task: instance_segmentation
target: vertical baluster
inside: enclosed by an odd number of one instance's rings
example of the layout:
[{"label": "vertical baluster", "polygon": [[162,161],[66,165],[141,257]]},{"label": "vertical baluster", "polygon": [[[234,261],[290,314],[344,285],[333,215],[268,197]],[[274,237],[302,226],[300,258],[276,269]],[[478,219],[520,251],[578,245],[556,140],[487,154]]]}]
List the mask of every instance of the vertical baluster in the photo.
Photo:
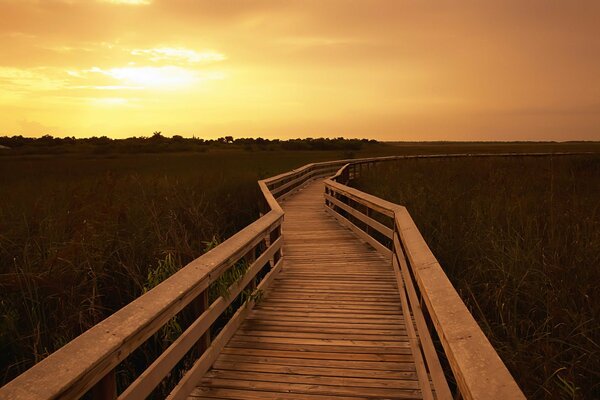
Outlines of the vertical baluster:
[{"label": "vertical baluster", "polygon": [[[244,256],[244,260],[246,263],[248,267],[252,265],[256,259],[256,247],[251,250]],[[256,276],[254,276],[248,286],[249,290],[250,289],[251,293],[255,290],[257,285],[256,282]]]},{"label": "vertical baluster", "polygon": [[[271,232],[270,232],[265,236],[264,240],[265,246],[265,251],[267,251],[271,245]],[[274,256],[269,259],[269,263],[270,269],[275,265],[274,260]]]},{"label": "vertical baluster", "polygon": [[117,394],[116,375],[114,368],[102,378],[91,390],[91,396],[93,400],[113,400],[117,398]]},{"label": "vertical baluster", "polygon": [[[373,216],[372,215],[372,211],[371,208],[367,205],[365,204],[366,211],[365,214],[369,217]],[[371,231],[372,231],[369,224],[366,224],[366,231],[367,235],[372,236]]]},{"label": "vertical baluster", "polygon": [[[199,315],[200,315],[209,308],[210,304],[209,303],[209,292],[207,288],[198,298],[198,303]],[[211,330],[210,327],[200,339],[198,343],[198,347],[201,353],[204,353],[211,343]]]}]

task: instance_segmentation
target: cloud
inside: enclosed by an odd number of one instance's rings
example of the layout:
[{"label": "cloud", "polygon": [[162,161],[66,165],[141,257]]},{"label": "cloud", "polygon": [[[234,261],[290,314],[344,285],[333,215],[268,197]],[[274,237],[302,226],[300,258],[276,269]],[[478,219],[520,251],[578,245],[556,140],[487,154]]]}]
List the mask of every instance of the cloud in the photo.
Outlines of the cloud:
[{"label": "cloud", "polygon": [[130,101],[128,99],[119,97],[93,97],[88,99],[91,105],[98,106],[103,106],[107,107],[120,106],[129,105]]},{"label": "cloud", "polygon": [[26,69],[7,67],[0,67],[0,90],[4,88],[17,91],[42,90],[57,90],[63,88],[66,84],[66,80],[57,75],[55,70],[47,68],[38,68]]},{"label": "cloud", "polygon": [[114,4],[127,5],[149,5],[153,2],[150,0],[98,0],[101,2]]},{"label": "cloud", "polygon": [[150,66],[135,66],[131,67],[123,67],[104,69],[96,67],[92,68],[89,72],[101,74],[112,78],[116,80],[135,87],[172,89],[206,80],[216,80],[224,78],[224,74],[216,72],[203,72],[175,66],[149,67]]},{"label": "cloud", "polygon": [[27,119],[23,119],[18,121],[19,133],[27,136],[41,136],[45,134],[53,134],[59,131],[58,127],[53,126],[49,126],[44,124],[37,121]]},{"label": "cloud", "polygon": [[226,60],[225,55],[215,51],[209,50],[200,52],[185,48],[163,47],[158,48],[140,49],[131,50],[131,54],[135,56],[145,56],[150,60],[154,62],[167,61],[183,61],[189,63],[208,63]]}]

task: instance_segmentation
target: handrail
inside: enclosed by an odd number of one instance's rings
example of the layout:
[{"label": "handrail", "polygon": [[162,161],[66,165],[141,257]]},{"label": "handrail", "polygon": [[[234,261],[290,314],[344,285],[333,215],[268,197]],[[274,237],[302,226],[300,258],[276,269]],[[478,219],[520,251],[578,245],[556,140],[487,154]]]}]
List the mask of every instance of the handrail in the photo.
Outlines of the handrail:
[{"label": "handrail", "polygon": [[[396,266],[400,264],[406,288],[411,289],[407,278],[412,275],[448,357],[463,398],[497,398],[502,393],[510,393],[506,398],[521,398],[519,389],[449,282],[404,208],[344,185],[364,167],[379,162],[416,158],[499,156],[497,154],[457,154],[443,155],[376,157],[311,163],[291,171],[258,181],[264,199],[263,214],[260,218],[213,249],[188,264],[166,280],[73,340],[0,389],[0,398],[14,400],[55,399],[78,398],[91,391],[94,399],[116,399],[115,368],[135,350],[182,310],[191,307],[196,309],[196,319],[167,350],[120,395],[119,399],[144,398],[155,388],[191,348],[199,345],[203,353],[171,393],[169,399],[183,399],[192,391],[195,383],[210,367],[222,349],[254,304],[252,297],[244,303],[212,342],[208,336],[211,325],[245,287],[257,291],[266,290],[282,267],[284,259],[282,250],[283,236],[280,228],[285,214],[278,202],[310,180],[334,174],[326,183],[327,191],[325,199],[328,210],[343,220],[355,219],[368,227],[362,236],[383,253],[392,256]],[[222,296],[208,305],[208,287],[232,267],[243,260],[249,264],[246,276],[229,287],[230,296]],[[363,218],[354,209],[339,199],[351,199],[368,208]],[[369,215],[370,211],[394,218],[393,226],[387,226]],[[423,321],[417,321],[420,343],[427,342]],[[524,156],[550,155],[546,153],[516,153],[503,155]],[[408,292],[413,315],[419,306],[414,304],[414,293]],[[492,371],[486,364],[500,368],[482,379],[482,370]],[[386,245],[376,238],[379,233],[389,240]],[[430,370],[432,380],[439,380],[438,372]],[[257,283],[259,272],[267,270],[261,281]],[[438,397],[445,389],[436,387]],[[363,231],[351,222],[356,232]],[[558,155],[575,153],[552,153]]]},{"label": "handrail", "polygon": [[[352,179],[359,175],[361,165],[412,158],[423,158],[416,156],[401,156],[383,159],[349,162],[340,168],[334,176],[325,180],[325,205],[328,212],[391,260],[396,276],[416,366],[417,374],[421,383],[431,381],[431,385],[421,385],[424,398],[433,398],[434,390],[436,399],[453,399],[431,336],[431,331],[438,337],[450,366],[460,395],[465,399],[525,399],[524,395],[489,341],[465,305],[427,245],[405,207],[384,200],[346,185]],[[524,154],[500,154],[505,157]],[[528,154],[537,157],[540,153]],[[492,155],[477,155],[487,157]]]}]

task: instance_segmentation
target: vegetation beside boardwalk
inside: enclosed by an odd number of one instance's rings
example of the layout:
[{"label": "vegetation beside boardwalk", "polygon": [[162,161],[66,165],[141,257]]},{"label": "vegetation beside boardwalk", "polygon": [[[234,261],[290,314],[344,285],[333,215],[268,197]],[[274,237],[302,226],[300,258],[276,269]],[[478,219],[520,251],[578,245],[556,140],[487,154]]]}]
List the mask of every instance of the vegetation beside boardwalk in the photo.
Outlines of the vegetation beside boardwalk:
[{"label": "vegetation beside boardwalk", "polygon": [[[0,157],[0,384],[5,383],[101,320],[128,303],[215,244],[243,228],[258,217],[260,195],[257,180],[304,165],[308,162],[338,159],[348,156],[347,151],[246,151],[242,149],[214,147],[205,152],[136,154],[90,154],[6,156]],[[356,155],[388,154],[388,147],[374,144],[364,146]],[[155,347],[160,347],[162,339],[158,338]],[[165,337],[174,336],[169,332],[163,332]]]},{"label": "vegetation beside boardwalk", "polygon": [[[260,194],[255,181],[312,162],[345,158],[411,154],[534,151],[584,151],[600,149],[599,143],[492,144],[484,143],[403,143],[388,145],[366,141],[323,140],[319,139],[291,141],[286,151],[281,142],[239,142],[217,141],[197,146],[203,150],[178,148],[161,134],[161,138],[145,138],[136,151],[117,150],[106,144],[24,145],[0,150],[0,385],[5,383],[104,318],[120,308],[220,241],[230,236],[257,218]],[[182,328],[175,323],[159,333],[150,347],[160,351]],[[156,356],[156,352],[133,356],[146,362]],[[323,143],[331,148],[322,151]]]},{"label": "vegetation beside boardwalk", "polygon": [[407,207],[421,232],[461,296],[529,398],[536,399],[583,399],[600,397],[600,214],[600,156],[557,156],[547,157],[433,159],[405,160],[398,163],[381,164],[364,173],[354,184],[359,189]]}]

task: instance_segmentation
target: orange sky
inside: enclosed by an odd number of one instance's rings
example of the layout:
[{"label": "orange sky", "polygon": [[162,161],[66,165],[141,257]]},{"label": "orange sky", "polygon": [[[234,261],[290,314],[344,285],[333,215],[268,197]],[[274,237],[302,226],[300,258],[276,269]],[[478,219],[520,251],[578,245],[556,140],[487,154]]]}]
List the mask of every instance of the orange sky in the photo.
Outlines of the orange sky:
[{"label": "orange sky", "polygon": [[363,0],[0,0],[0,135],[115,136],[147,136],[157,129],[168,135],[294,137],[340,136],[398,140],[600,140],[600,0],[475,0],[471,1]]}]

